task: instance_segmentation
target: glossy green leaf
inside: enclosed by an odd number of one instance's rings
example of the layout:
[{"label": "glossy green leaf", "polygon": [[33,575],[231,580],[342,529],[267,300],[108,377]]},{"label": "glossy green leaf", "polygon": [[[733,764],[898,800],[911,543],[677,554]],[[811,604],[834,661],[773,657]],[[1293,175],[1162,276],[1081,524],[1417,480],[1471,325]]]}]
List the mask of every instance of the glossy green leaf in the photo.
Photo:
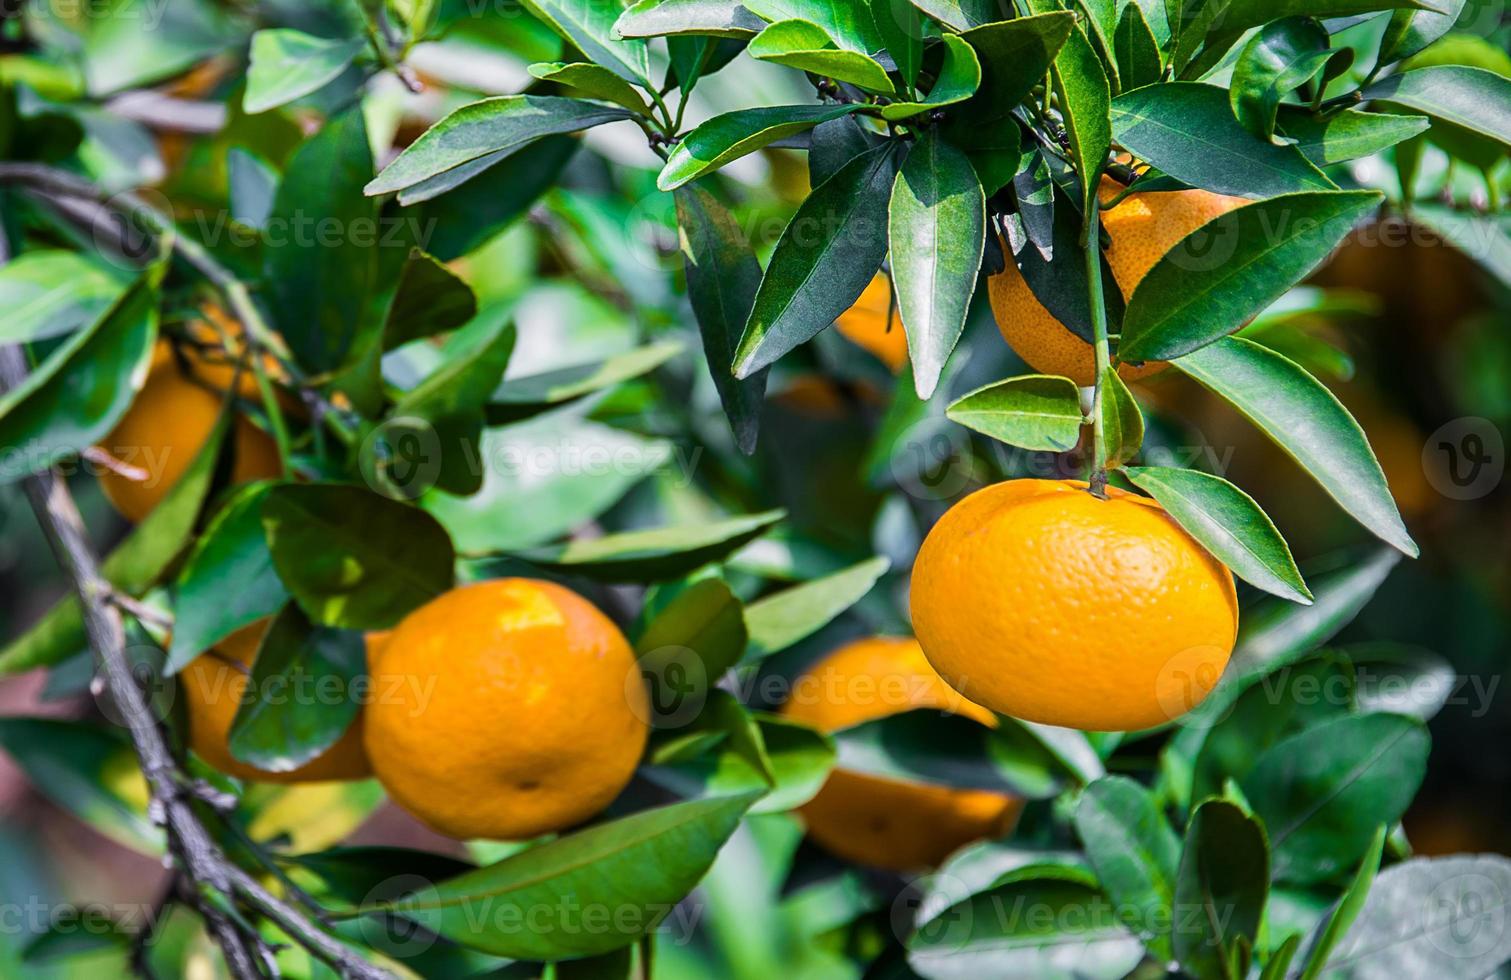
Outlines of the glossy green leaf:
[{"label": "glossy green leaf", "polygon": [[1128,2],[1120,15],[1113,38],[1113,48],[1123,90],[1131,90],[1158,81],[1162,72],[1162,54],[1152,29],[1139,2]]},{"label": "glossy green leaf", "polygon": [[410,342],[462,327],[478,313],[476,296],[467,284],[435,257],[415,247],[411,251],[401,271],[399,281],[385,318],[382,335],[382,348],[386,353]]},{"label": "glossy green leaf", "polygon": [[521,420],[647,374],[671,360],[685,349],[680,341],[661,341],[613,355],[605,359],[557,368],[536,374],[507,378],[494,390],[489,399],[487,413],[490,424],[502,424]]},{"label": "glossy green leaf", "polygon": [[1032,451],[1064,452],[1074,447],[1078,442],[1083,419],[1076,385],[1067,378],[1042,375],[1026,375],[991,384],[969,393],[950,405],[946,413],[951,420],[997,440]]},{"label": "glossy green leaf", "polygon": [[1364,854],[1379,824],[1394,825],[1415,795],[1424,777],[1430,739],[1421,721],[1399,715],[1378,713],[1340,717],[1311,727],[1276,744],[1262,755],[1240,785],[1268,830],[1276,879],[1306,884],[1326,880],[1352,866]]},{"label": "glossy green leaf", "polygon": [[690,132],[673,148],[657,180],[657,186],[664,191],[669,191],[778,140],[806,131],[823,122],[858,111],[855,105],[792,105],[739,110],[713,117]]},{"label": "glossy green leaf", "polygon": [[777,510],[710,523],[624,532],[591,539],[581,539],[519,553],[518,557],[540,566],[600,580],[649,582],[673,579],[724,557],[763,534],[785,517],[785,512]]},{"label": "glossy green leaf", "polygon": [[913,5],[946,26],[962,31],[1013,19],[1016,14],[1012,0],[912,0]]},{"label": "glossy green leaf", "polygon": [[910,3],[895,3],[890,0],[866,0],[877,32],[903,83],[905,93],[917,84],[924,57],[925,40],[930,28],[918,8]]},{"label": "glossy green leaf", "polygon": [[769,26],[750,42],[746,52],[752,57],[856,85],[862,88],[886,94],[893,93],[893,87],[885,69],[868,55],[855,51],[843,49],[818,25],[806,20],[795,19],[778,21]]},{"label": "glossy green leaf", "polygon": [[0,395],[0,444],[13,451],[0,471],[0,484],[15,482],[73,456],[106,436],[124,415],[144,381],[157,334],[159,266],[158,271],[146,273],[88,327],[79,331],[53,351],[22,383]]},{"label": "glossy green leaf", "polygon": [[[702,878],[755,796],[747,795],[685,802],[646,811],[581,830],[377,907],[396,911],[457,942],[495,955],[521,959],[558,959],[591,955],[615,949],[654,929]],[[602,909],[607,928],[583,929],[583,910]],[[475,910],[486,905],[490,912],[480,929]]]},{"label": "glossy green leaf", "polygon": [[616,0],[520,0],[520,4],[586,55],[589,61],[607,68],[628,82],[648,83],[650,76],[649,46],[642,40],[621,37],[615,34],[615,24],[624,12],[623,4]]},{"label": "glossy green leaf", "polygon": [[887,558],[876,557],[824,577],[809,581],[750,603],[746,607],[745,616],[750,642],[744,661],[754,662],[790,647],[822,628],[865,596],[890,566]]},{"label": "glossy green leaf", "polygon": [[1109,366],[1104,369],[1098,388],[1099,397],[1092,411],[1100,413],[1105,466],[1116,467],[1133,459],[1141,448],[1144,436],[1144,421],[1137,402],[1115,367]]},{"label": "glossy green leaf", "polygon": [[1316,980],[1338,942],[1349,930],[1363,908],[1378,871],[1389,828],[1381,823],[1352,881],[1316,934],[1309,948],[1304,967],[1298,980]]},{"label": "glossy green leaf", "polygon": [[1260,589],[1292,601],[1310,604],[1312,598],[1283,538],[1259,505],[1243,491],[1222,478],[1194,470],[1157,467],[1127,468],[1130,481],[1153,496],[1170,516],[1236,575]]},{"label": "glossy green leaf", "polygon": [[176,673],[198,655],[242,628],[279,612],[288,601],[288,593],[273,566],[261,520],[261,506],[273,484],[259,483],[238,489],[205,528],[179,574],[175,588],[174,619],[167,673]]},{"label": "glossy green leaf", "polygon": [[1409,57],[1421,51],[1453,29],[1466,4],[1466,0],[1434,0],[1433,5],[1437,10],[1401,9],[1393,13],[1380,44],[1378,63],[1384,65]]},{"label": "glossy green leaf", "polygon": [[1185,183],[1218,193],[1263,198],[1292,192],[1336,189],[1334,184],[1294,147],[1270,144],[1249,133],[1234,117],[1225,88],[1190,81],[1148,86],[1122,95],[1112,105],[1113,132],[1119,143],[1140,158]]},{"label": "glossy green leaf", "polygon": [[1359,110],[1347,110],[1323,117],[1297,107],[1281,106],[1278,118],[1278,130],[1282,136],[1293,141],[1297,149],[1317,166],[1326,166],[1371,155],[1419,134],[1430,126],[1430,121],[1420,116],[1393,115]]},{"label": "glossy green leaf", "polygon": [[581,97],[614,103],[638,114],[648,114],[649,109],[645,101],[631,85],[613,72],[598,65],[587,63],[548,62],[529,65],[529,73],[536,78],[557,83],[576,90],[576,94]]},{"label": "glossy green leaf", "polygon": [[543,137],[574,132],[631,116],[624,108],[590,101],[551,96],[517,95],[485,99],[462,107],[445,116],[400,153],[378,176],[365,184],[365,194],[374,195],[406,190],[445,173],[485,160],[489,166]]},{"label": "glossy green leaf", "polygon": [[7,312],[0,324],[0,343],[11,344],[36,341],[66,334],[95,321],[109,309],[127,288],[128,281],[119,271],[87,254],[57,250],[40,250],[25,252],[0,268],[0,308]]},{"label": "glossy green leaf", "polygon": [[1296,461],[1340,506],[1375,535],[1413,558],[1419,552],[1403,524],[1378,463],[1359,424],[1326,388],[1290,361],[1245,339],[1225,338],[1173,362],[1177,368],[1228,401]]},{"label": "glossy green leaf", "polygon": [[1183,969],[1201,980],[1222,980],[1231,974],[1225,962],[1239,941],[1253,942],[1258,933],[1269,884],[1269,858],[1264,826],[1233,803],[1212,798],[1197,808],[1188,826],[1176,882],[1175,903],[1177,928],[1172,933],[1175,954]]},{"label": "glossy green leaf", "polygon": [[319,90],[342,74],[367,44],[362,38],[332,39],[312,36],[294,28],[261,29],[252,35],[246,85],[242,98],[244,110],[249,114],[265,112]]},{"label": "glossy green leaf", "polygon": [[746,39],[764,29],[766,23],[751,13],[736,0],[641,0],[628,8],[619,18],[614,27],[615,33],[624,38],[692,34]]},{"label": "glossy green leaf", "polygon": [[1249,132],[1268,142],[1273,137],[1278,107],[1282,99],[1318,74],[1333,54],[1328,33],[1318,21],[1304,16],[1274,21],[1255,33],[1239,54],[1230,83],[1230,100],[1235,116]]},{"label": "glossy green leaf", "polygon": [[855,115],[847,115],[818,124],[811,132],[808,154],[810,187],[817,187],[826,181],[853,159],[878,145],[879,137]]},{"label": "glossy green leaf", "polygon": [[1126,926],[1141,937],[1154,954],[1167,962],[1173,955],[1170,934],[1176,875],[1181,854],[1180,842],[1150,791],[1124,776],[1107,776],[1086,786],[1074,813],[1074,825],[1101,884]]},{"label": "glossy green leaf", "polygon": [[650,669],[682,659],[684,650],[695,654],[708,683],[713,683],[740,660],[749,641],[742,604],[722,579],[706,578],[694,583],[679,593],[651,619],[635,641],[636,654],[642,665]]},{"label": "glossy green leaf", "polygon": [[1511,148],[1511,79],[1481,68],[1462,66],[1434,66],[1411,70],[1377,81],[1363,92],[1363,98],[1418,110],[1435,120],[1450,123]]},{"label": "glossy green leaf", "polygon": [[386,498],[360,486],[337,484],[285,484],[271,489],[262,506],[262,519],[272,557],[280,578],[311,620],[320,625],[366,630],[391,628],[408,613],[452,587],[454,557],[450,541],[440,523],[420,509]]},{"label": "glossy green leaf", "polygon": [[1355,225],[1377,209],[1383,197],[1373,190],[1296,193],[1249,204],[1219,216],[1178,242],[1140,281],[1125,310],[1118,351],[1122,359],[1140,361],[1178,358],[1234,331],[1259,314],[1320,266]]},{"label": "glossy green leaf", "polygon": [[438,260],[446,262],[466,254],[483,245],[521,215],[553,184],[581,145],[581,141],[570,134],[543,137],[486,168],[480,175],[447,192],[429,198],[418,209],[420,226],[432,229],[425,242],[425,249]]},{"label": "glossy green leaf", "polygon": [[1054,11],[1021,18],[995,17],[964,32],[961,36],[977,53],[982,71],[982,77],[978,92],[963,112],[966,117],[983,123],[1010,119],[1011,108],[1019,103],[1037,83],[1042,82],[1056,56],[1074,28],[1074,15],[1068,11]]},{"label": "glossy green leaf", "polygon": [[747,378],[829,326],[859,298],[881,264],[887,250],[886,212],[895,176],[893,147],[883,146],[854,159],[806,198],[782,233],[769,262],[737,352],[734,368],[736,378]]},{"label": "glossy green leaf", "polygon": [[1096,206],[1096,190],[1112,142],[1111,105],[1111,88],[1103,63],[1090,42],[1080,31],[1072,30],[1056,56],[1051,74],[1054,91],[1060,102],[1072,160],[1082,184],[1082,213]]},{"label": "glossy green leaf", "polygon": [[[942,39],[944,58],[933,85],[922,101],[899,101],[882,107],[881,117],[889,121],[898,121],[967,101],[978,91],[982,76],[979,60],[972,47],[958,36],[946,34]],[[877,0],[885,4],[891,0]]]},{"label": "glossy green leaf", "polygon": [[[767,375],[762,371],[743,381],[736,380],[729,369],[758,290],[763,272],[740,225],[718,199],[700,186],[689,185],[675,191],[680,244],[690,300],[702,338],[706,360],[738,447],[748,455],[755,451]],[[832,124],[842,125],[847,121],[839,119]]]},{"label": "glossy green leaf", "polygon": [[853,51],[868,54],[880,51],[885,43],[878,31],[868,5],[862,2],[831,3],[808,0],[743,0],[745,7],[755,14],[770,22],[798,19],[811,21],[816,24],[841,47]]},{"label": "glossy green leaf", "polygon": [[985,195],[971,163],[964,154],[931,131],[916,142],[896,178],[890,199],[888,232],[892,274],[898,307],[906,332],[917,394],[924,399],[931,397],[948,358],[963,331],[984,249],[986,218]]}]

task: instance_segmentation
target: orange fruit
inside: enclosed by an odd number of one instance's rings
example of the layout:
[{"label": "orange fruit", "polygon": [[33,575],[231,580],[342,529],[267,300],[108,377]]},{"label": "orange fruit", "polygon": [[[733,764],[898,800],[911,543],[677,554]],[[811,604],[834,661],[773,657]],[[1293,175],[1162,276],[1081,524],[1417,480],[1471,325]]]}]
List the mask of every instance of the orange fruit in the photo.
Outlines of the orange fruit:
[{"label": "orange fruit", "polygon": [[914,628],[930,663],[955,689],[992,710],[1026,720],[1088,730],[1138,730],[1170,721],[1199,703],[1217,682],[1231,654],[1239,615],[1231,573],[1195,541],[1155,501],[1109,487],[1105,501],[1089,493],[1084,482],[1020,479],[985,487],[952,507],[930,531],[917,557],[910,587]]},{"label": "orange fruit", "polygon": [[444,594],[404,617],[372,665],[375,698],[366,715],[365,742],[374,770],[394,801],[436,831],[458,838],[525,839],[579,823],[606,807],[629,781],[641,757],[648,734],[649,703],[632,650],[619,629],[593,605],[571,591],[549,582],[512,578],[465,585]]},{"label": "orange fruit", "polygon": [[[234,363],[222,353],[216,357],[185,344],[177,354],[169,341],[158,341],[143,388],[113,431],[97,447],[126,465],[144,471],[144,480],[111,469],[102,469],[98,477],[105,496],[119,513],[133,522],[142,521],[181,478],[211,434],[220,415],[224,395],[236,374]],[[275,441],[238,413],[232,426],[234,460],[231,478],[235,484],[279,476],[282,471]],[[252,400],[260,398],[255,379],[245,370],[237,384],[237,397]]]},{"label": "orange fruit", "polygon": [[[227,745],[228,735],[248,681],[248,674],[269,621],[264,620],[238,630],[206,653],[192,660],[180,675],[180,685],[188,710],[190,748],[216,770],[245,780],[284,783],[361,779],[372,775],[362,745],[363,716],[361,712],[340,739],[315,759],[290,772],[269,772],[233,758]],[[369,659],[381,643],[385,634],[371,633],[366,638]]]},{"label": "orange fruit", "polygon": [[867,286],[856,303],[836,320],[836,328],[845,338],[874,355],[896,373],[908,358],[907,341],[899,313],[894,309],[889,322],[888,313],[891,303],[891,287],[889,277],[879,272]]},{"label": "orange fruit", "polygon": [[[1008,794],[905,782],[837,769],[801,812],[814,839],[839,856],[863,864],[904,871],[933,867],[966,842],[1005,834],[1021,811],[1021,802]],[[781,710],[785,716],[823,731],[833,731],[915,708],[935,708],[967,717],[991,727],[997,723],[991,713],[950,688],[930,666],[916,639],[877,637],[851,643],[826,656],[793,683],[793,693]]]},{"label": "orange fruit", "polygon": [[[1248,201],[1200,190],[1131,194],[1100,216],[1112,242],[1104,254],[1125,299],[1131,296],[1138,283],[1175,244],[1202,225]],[[1095,381],[1094,349],[1057,319],[1037,300],[1010,255],[1003,272],[989,277],[988,288],[995,319],[1005,340],[1023,360],[1040,373],[1066,376],[1082,387]],[[1165,368],[1163,361],[1139,365],[1120,364],[1118,370],[1123,380],[1138,380]],[[1122,186],[1105,178],[1099,191],[1104,201],[1122,191]]]}]

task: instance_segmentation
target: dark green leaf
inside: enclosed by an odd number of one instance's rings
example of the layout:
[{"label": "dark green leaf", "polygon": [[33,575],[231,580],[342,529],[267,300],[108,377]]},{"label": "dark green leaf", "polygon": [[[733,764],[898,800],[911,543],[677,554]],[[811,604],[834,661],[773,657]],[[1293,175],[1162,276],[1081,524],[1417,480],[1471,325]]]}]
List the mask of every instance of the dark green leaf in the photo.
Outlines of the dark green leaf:
[{"label": "dark green leaf", "polygon": [[[543,137],[568,133],[630,117],[625,109],[595,102],[552,96],[516,95],[486,99],[458,108],[435,124],[410,145],[375,178],[366,184],[365,191],[370,196],[413,188],[448,172],[486,162],[487,167]],[[470,170],[472,177],[486,167]],[[411,201],[436,196],[428,193]]]},{"label": "dark green leaf", "polygon": [[855,51],[843,49],[817,24],[801,19],[774,22],[750,42],[746,52],[755,59],[769,61],[885,94],[892,94],[894,89],[885,69],[868,55]]},{"label": "dark green leaf", "polygon": [[1314,77],[1332,56],[1328,32],[1314,18],[1294,17],[1272,22],[1253,35],[1239,55],[1233,70],[1230,91],[1230,100],[1235,116],[1249,132],[1268,142],[1274,134],[1276,115],[1281,100]]},{"label": "dark green leaf", "polygon": [[887,251],[886,211],[894,180],[894,155],[891,146],[882,146],[853,160],[807,197],[783,232],[769,262],[738,349],[734,370],[736,378],[747,378],[829,326],[858,299],[875,274]]},{"label": "dark green leaf", "polygon": [[1123,89],[1130,90],[1158,81],[1162,72],[1161,50],[1139,2],[1128,2],[1119,18],[1113,40],[1114,53]]},{"label": "dark green leaf", "polygon": [[1211,799],[1199,806],[1188,826],[1176,882],[1173,947],[1184,970],[1203,980],[1223,980],[1231,975],[1226,960],[1240,940],[1252,943],[1257,936],[1268,890],[1269,864],[1265,833],[1260,823],[1230,801]]},{"label": "dark green leaf", "polygon": [[617,0],[519,0],[520,4],[586,55],[589,60],[608,69],[629,82],[648,83],[650,76],[649,46],[642,40],[623,38],[615,34],[615,24],[624,12],[622,4]]},{"label": "dark green leaf", "polygon": [[461,327],[477,314],[477,301],[472,289],[454,273],[433,256],[415,247],[410,253],[402,269],[394,297],[388,309],[382,333],[382,350],[391,351],[407,343]]},{"label": "dark green leaf", "polygon": [[1144,424],[1142,415],[1136,400],[1115,367],[1109,366],[1104,369],[1098,388],[1099,397],[1093,411],[1100,414],[1105,466],[1116,467],[1133,459],[1141,448],[1144,435]]},{"label": "dark green leaf", "polygon": [[849,162],[877,145],[878,137],[860,122],[858,116],[848,115],[818,124],[812,131],[808,156],[810,184],[814,188],[825,182]]},{"label": "dark green leaf", "polygon": [[1416,54],[1453,29],[1465,6],[1465,0],[1434,0],[1433,6],[1438,10],[1400,9],[1393,13],[1381,42],[1378,63],[1383,66]]},{"label": "dark green leaf", "polygon": [[[1062,224],[1056,221],[1055,187],[1043,152],[1035,149],[1024,154],[1013,180],[1013,194],[1018,207],[1015,217],[1021,228],[1023,241],[1011,241],[1013,255],[1018,255],[1026,244],[1031,243],[1039,254],[1041,264],[1048,263],[1054,252],[1055,233]],[[1062,266],[1081,268],[1081,263],[1069,262]],[[1089,306],[1081,318],[1089,324]],[[1104,284],[1113,277],[1109,274],[1104,277]],[[1081,295],[1085,296],[1088,290],[1081,288]],[[1056,318],[1066,322],[1059,314],[1055,312]]]},{"label": "dark green leaf", "polygon": [[278,28],[258,31],[252,35],[246,85],[242,98],[244,110],[249,114],[261,113],[295,100],[318,90],[341,75],[367,44],[362,38],[332,39],[316,37],[294,29]]},{"label": "dark green leaf", "polygon": [[424,511],[357,486],[337,484],[288,485],[272,488],[263,504],[263,524],[278,575],[311,619],[318,624],[353,629],[387,629],[397,624],[406,614],[448,590],[453,584],[453,550],[443,527]]},{"label": "dark green leaf", "polygon": [[1026,375],[989,385],[969,393],[950,405],[946,414],[951,420],[1008,444],[1035,451],[1064,452],[1074,447],[1078,441],[1083,418],[1076,386],[1067,378],[1042,375]]},{"label": "dark green leaf", "polygon": [[487,415],[490,425],[515,422],[649,373],[682,352],[684,348],[680,341],[660,341],[603,359],[504,380],[489,396]]},{"label": "dark green leaf", "polygon": [[[690,301],[699,326],[708,366],[738,446],[746,455],[755,451],[766,381],[765,371],[743,381],[737,381],[730,370],[739,339],[752,308],[763,272],[741,228],[726,208],[701,186],[689,185],[675,191],[679,236]],[[824,125],[853,125],[852,120],[842,119]]]},{"label": "dark green leaf", "polygon": [[197,656],[236,631],[279,612],[288,601],[288,593],[273,566],[261,520],[261,508],[272,483],[258,483],[238,489],[214,517],[196,543],[176,581],[174,609],[175,619],[169,651],[168,673],[176,673]]},{"label": "dark green leaf", "polygon": [[[497,955],[521,959],[553,959],[578,957],[610,951],[654,929],[702,878],[755,796],[747,795],[684,802],[639,813],[570,834],[378,907],[400,913],[457,942]],[[583,911],[600,910],[607,928],[583,929]],[[480,929],[475,910],[485,905],[491,911]]]},{"label": "dark green leaf", "polygon": [[528,70],[533,77],[557,83],[576,90],[575,94],[580,97],[605,101],[620,105],[634,113],[645,115],[650,113],[645,101],[630,84],[610,70],[595,64],[551,62],[532,64]]},{"label": "dark green leaf", "polygon": [[1363,94],[1365,99],[1385,102],[1419,111],[1436,120],[1452,124],[1511,148],[1511,80],[1488,70],[1464,66],[1435,66],[1420,68],[1390,76],[1371,85]]},{"label": "dark green leaf", "polygon": [[867,594],[889,567],[888,559],[879,557],[855,565],[836,573],[798,585],[751,603],[746,607],[745,617],[751,643],[744,660],[752,663],[786,649],[822,628]]},{"label": "dark green leaf", "polygon": [[1349,930],[1363,908],[1379,868],[1388,832],[1388,826],[1381,823],[1351,883],[1318,931],[1310,945],[1304,968],[1298,980],[1316,980],[1338,942]]},{"label": "dark green leaf", "polygon": [[1376,459],[1356,421],[1327,389],[1291,361],[1241,338],[1225,338],[1172,362],[1181,370],[1232,404],[1298,463],[1341,507],[1378,537],[1413,558],[1419,552],[1403,524]]},{"label": "dark green leaf", "polygon": [[947,34],[943,37],[944,59],[932,87],[922,101],[900,101],[884,106],[881,112],[882,118],[891,121],[898,121],[966,101],[976,93],[980,85],[982,75],[977,55],[967,42],[956,36]]},{"label": "dark green leaf", "polygon": [[620,16],[613,29],[621,38],[692,34],[737,38],[748,38],[763,29],[766,23],[748,11],[736,0],[641,0],[631,6]]},{"label": "dark green leaf", "polygon": [[1084,34],[1072,29],[1056,57],[1052,70],[1053,87],[1061,106],[1072,159],[1082,183],[1082,212],[1086,213],[1097,205],[1096,191],[1112,141],[1111,106],[1111,89],[1103,63]]},{"label": "dark green leaf", "polygon": [[1121,95],[1112,105],[1113,132],[1119,143],[1137,156],[1170,175],[1190,185],[1218,193],[1261,198],[1298,191],[1333,190],[1336,186],[1294,147],[1271,144],[1257,138],[1235,120],[1225,89],[1195,82],[1178,82],[1150,86]]},{"label": "dark green leaf", "polygon": [[228,732],[228,748],[235,758],[269,772],[289,772],[309,762],[338,741],[356,717],[361,705],[353,696],[353,682],[366,672],[366,648],[362,633],[312,625],[295,604],[288,604],[264,633],[247,684],[259,697],[240,704]]},{"label": "dark green leaf", "polygon": [[1008,123],[984,126],[964,112],[949,115],[939,130],[944,139],[965,152],[974,168],[986,194],[990,197],[1009,184],[1019,172],[1027,156],[1024,151],[1021,129],[1016,124]]},{"label": "dark green leaf", "polygon": [[103,262],[82,253],[43,250],[26,252],[0,268],[0,308],[7,312],[0,324],[0,343],[11,344],[36,341],[69,333],[86,324],[93,323],[114,304],[127,287],[127,281],[119,272]]},{"label": "dark green leaf", "polygon": [[995,17],[965,31],[961,36],[978,54],[982,75],[978,93],[963,110],[963,115],[982,124],[1010,118],[1011,108],[1019,103],[1037,83],[1042,82],[1056,56],[1074,28],[1074,15],[1068,11],[1054,11],[1023,18]]},{"label": "dark green leaf", "polygon": [[785,512],[778,510],[705,524],[632,531],[591,539],[580,539],[561,544],[519,553],[518,557],[537,565],[591,578],[610,581],[665,581],[691,572],[711,562],[719,560],[760,536],[785,517]]},{"label": "dark green leaf", "polygon": [[912,4],[943,24],[959,31],[1010,20],[1016,15],[1012,0],[912,0]]},{"label": "dark green leaf", "polygon": [[694,179],[778,140],[806,131],[821,123],[859,110],[857,105],[792,105],[740,110],[719,115],[699,125],[675,146],[657,180],[657,186],[664,191],[671,191]]},{"label": "dark green leaf", "polygon": [[925,23],[918,9],[910,3],[891,0],[868,0],[870,11],[877,33],[884,43],[886,52],[891,58],[904,85],[909,89],[917,83],[924,56]]},{"label": "dark green leaf", "polygon": [[1327,880],[1355,863],[1364,854],[1379,823],[1394,825],[1415,795],[1424,777],[1429,741],[1425,727],[1418,720],[1399,715],[1378,713],[1340,717],[1314,726],[1275,744],[1258,759],[1252,772],[1240,784],[1270,833],[1275,878],[1304,884]]},{"label": "dark green leaf", "polygon": [[1140,935],[1156,956],[1167,962],[1172,956],[1170,929],[1176,877],[1180,856],[1180,841],[1164,817],[1154,797],[1141,785],[1123,776],[1107,776],[1088,785],[1075,811],[1074,824],[1101,884],[1126,926]]},{"label": "dark green leaf", "polygon": [[1423,117],[1396,115],[1348,109],[1322,118],[1298,107],[1282,106],[1278,118],[1278,128],[1282,136],[1292,139],[1297,149],[1317,166],[1326,166],[1371,155],[1419,134],[1429,128],[1430,122]]},{"label": "dark green leaf", "polygon": [[1194,470],[1157,467],[1129,468],[1125,471],[1132,482],[1155,498],[1170,516],[1238,577],[1272,594],[1309,605],[1312,598],[1282,536],[1257,503],[1243,491],[1222,478]]},{"label": "dark green leaf", "polygon": [[889,204],[889,236],[892,274],[898,305],[907,337],[917,393],[923,400],[932,396],[944,366],[962,332],[983,255],[986,218],[985,194],[969,159],[932,130],[915,143],[895,181]]},{"label": "dark green leaf", "polygon": [[636,656],[645,668],[658,671],[664,665],[674,660],[685,662],[685,651],[691,651],[696,657],[707,683],[713,683],[741,659],[748,642],[743,606],[722,579],[708,578],[696,582],[678,594],[649,621],[635,643]]}]

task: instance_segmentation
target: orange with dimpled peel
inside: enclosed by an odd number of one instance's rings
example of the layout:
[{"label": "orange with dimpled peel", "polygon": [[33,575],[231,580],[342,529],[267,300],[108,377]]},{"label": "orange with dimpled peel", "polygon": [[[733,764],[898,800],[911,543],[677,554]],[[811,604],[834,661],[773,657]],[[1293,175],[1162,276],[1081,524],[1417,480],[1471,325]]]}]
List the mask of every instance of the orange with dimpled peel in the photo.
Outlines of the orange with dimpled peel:
[{"label": "orange with dimpled peel", "polygon": [[1182,529],[1156,502],[1109,486],[1106,500],[1092,495],[1084,482],[1024,479],[992,484],[952,507],[930,531],[916,559],[910,590],[914,629],[931,664],[958,692],[995,711],[1034,722],[1086,730],[1143,730],[1175,719],[1205,698],[1220,677],[1236,640],[1238,609],[1231,573]]}]

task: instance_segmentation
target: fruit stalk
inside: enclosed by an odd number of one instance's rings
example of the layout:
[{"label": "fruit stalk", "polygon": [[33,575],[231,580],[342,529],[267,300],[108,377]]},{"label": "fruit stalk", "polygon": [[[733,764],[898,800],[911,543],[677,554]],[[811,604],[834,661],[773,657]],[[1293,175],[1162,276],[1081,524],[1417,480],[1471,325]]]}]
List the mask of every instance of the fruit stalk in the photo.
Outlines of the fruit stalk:
[{"label": "fruit stalk", "polygon": [[1100,246],[1100,209],[1093,195],[1086,208],[1083,245],[1086,262],[1086,274],[1093,335],[1095,366],[1094,392],[1092,406],[1093,457],[1089,482],[1091,493],[1104,498],[1107,479],[1107,449],[1102,410],[1102,400],[1105,395],[1103,380],[1110,367],[1110,356],[1105,299],[1102,286]]}]

